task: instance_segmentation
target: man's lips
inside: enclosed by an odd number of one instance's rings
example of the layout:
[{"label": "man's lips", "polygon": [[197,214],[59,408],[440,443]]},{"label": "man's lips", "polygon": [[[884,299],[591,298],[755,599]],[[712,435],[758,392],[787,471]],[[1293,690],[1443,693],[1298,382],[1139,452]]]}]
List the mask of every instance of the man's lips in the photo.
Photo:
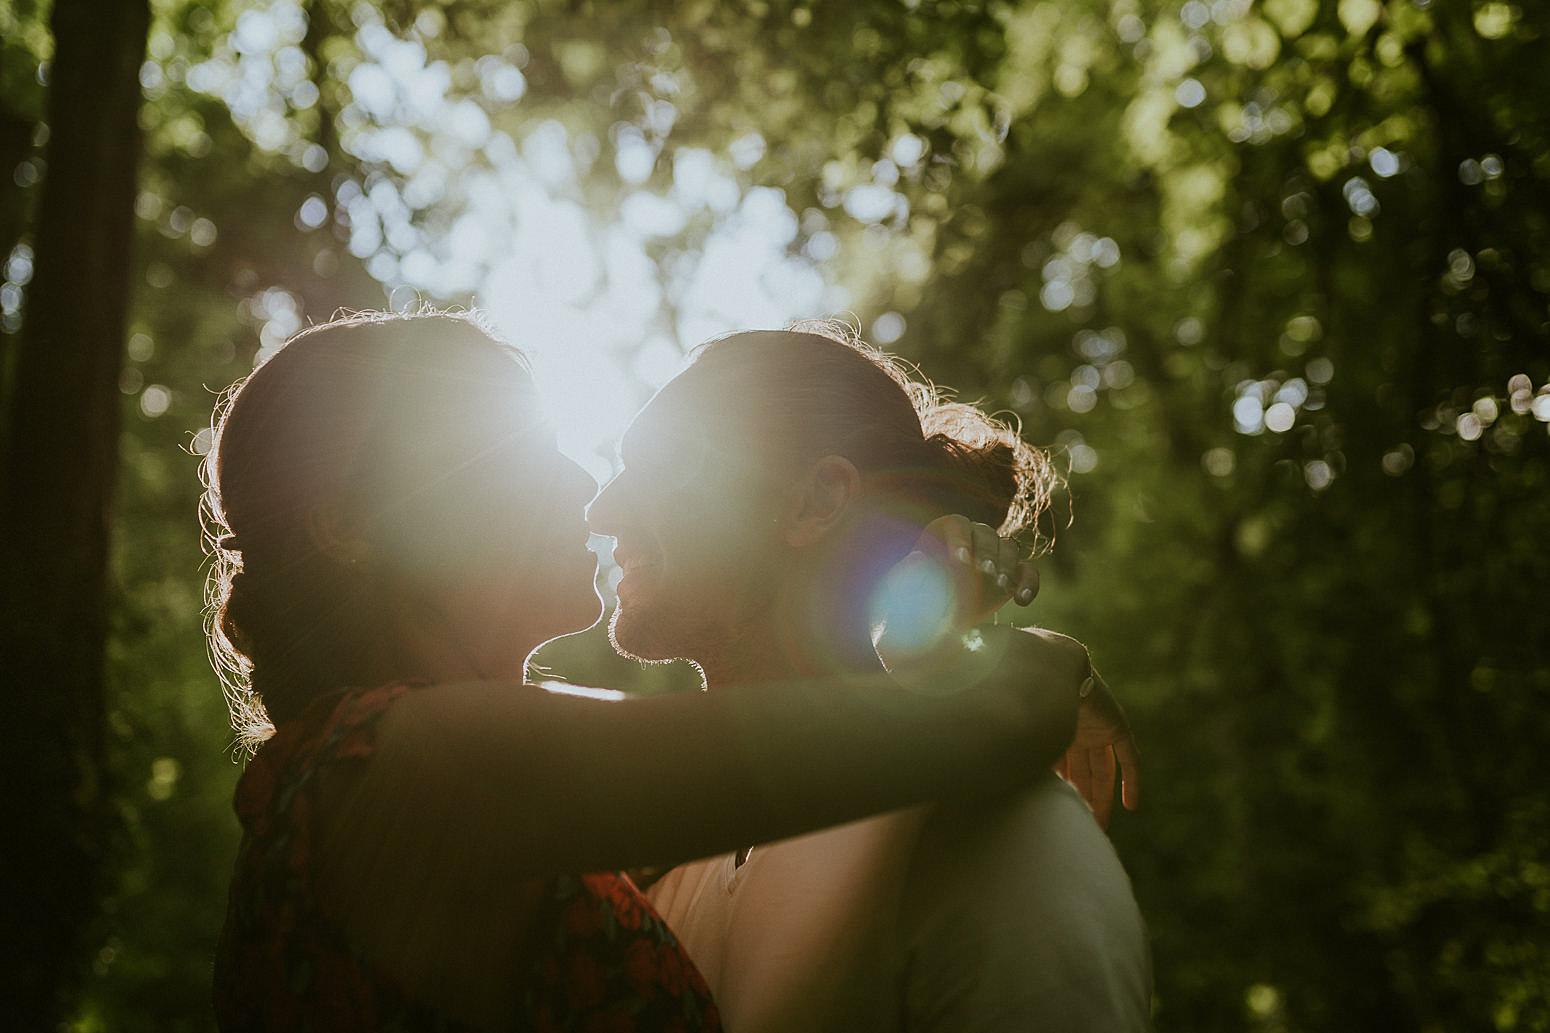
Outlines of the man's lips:
[{"label": "man's lips", "polygon": [[615,560],[620,566],[622,573],[617,589],[621,596],[631,594],[632,590],[641,588],[643,584],[641,580],[644,576],[647,584],[651,579],[651,574],[661,566],[660,560],[654,556],[644,556],[628,552],[615,551]]},{"label": "man's lips", "polygon": [[660,558],[654,555],[640,553],[626,549],[615,548],[614,553],[614,560],[625,573],[661,566]]}]

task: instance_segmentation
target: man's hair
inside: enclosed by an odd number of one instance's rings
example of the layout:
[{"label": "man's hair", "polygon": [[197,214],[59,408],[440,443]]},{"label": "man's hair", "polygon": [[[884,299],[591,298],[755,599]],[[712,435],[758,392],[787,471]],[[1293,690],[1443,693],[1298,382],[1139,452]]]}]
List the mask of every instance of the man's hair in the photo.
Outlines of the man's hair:
[{"label": "man's hair", "polygon": [[1018,425],[988,414],[976,405],[956,400],[894,356],[866,343],[844,323],[806,320],[782,331],[742,331],[708,342],[693,353],[685,377],[703,385],[736,406],[735,422],[752,434],[742,445],[756,447],[763,457],[803,462],[831,454],[844,456],[857,466],[873,495],[895,503],[908,522],[920,526],[951,512],[997,527],[1004,536],[1027,535],[1036,549],[1046,543],[1036,524],[1061,481],[1048,456],[1021,439]]}]

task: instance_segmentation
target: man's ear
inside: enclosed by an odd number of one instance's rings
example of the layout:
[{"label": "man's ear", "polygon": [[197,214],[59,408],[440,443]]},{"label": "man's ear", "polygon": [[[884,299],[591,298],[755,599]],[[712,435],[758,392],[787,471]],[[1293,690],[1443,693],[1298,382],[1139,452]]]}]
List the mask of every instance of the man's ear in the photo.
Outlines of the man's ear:
[{"label": "man's ear", "polygon": [[827,536],[851,514],[861,495],[861,474],[849,459],[836,455],[827,455],[812,464],[792,494],[784,523],[783,536],[787,544],[794,547],[804,547],[817,543]]},{"label": "man's ear", "polygon": [[334,503],[322,503],[309,510],[306,517],[306,526],[311,543],[325,556],[341,565],[358,566],[370,559],[370,548],[357,521],[348,516],[342,507]]}]

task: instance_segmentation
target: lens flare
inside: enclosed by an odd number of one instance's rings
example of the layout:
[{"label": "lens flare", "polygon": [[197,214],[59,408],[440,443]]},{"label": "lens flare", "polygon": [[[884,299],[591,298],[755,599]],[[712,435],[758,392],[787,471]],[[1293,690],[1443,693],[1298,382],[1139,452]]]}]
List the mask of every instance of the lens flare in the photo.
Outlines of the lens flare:
[{"label": "lens flare", "polygon": [[907,655],[928,652],[948,634],[951,628],[954,599],[950,577],[944,567],[920,552],[913,552],[883,577],[874,595],[872,612],[875,616],[875,623],[882,626],[890,654]]}]

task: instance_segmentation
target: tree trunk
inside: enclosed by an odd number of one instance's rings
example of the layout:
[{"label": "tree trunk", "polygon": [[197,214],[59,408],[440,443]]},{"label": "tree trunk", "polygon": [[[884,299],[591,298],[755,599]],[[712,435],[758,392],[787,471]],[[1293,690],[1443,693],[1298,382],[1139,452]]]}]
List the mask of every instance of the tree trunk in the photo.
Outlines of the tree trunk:
[{"label": "tree trunk", "polygon": [[120,372],[129,298],[136,170],[141,148],[139,75],[149,23],[148,0],[58,0],[51,15],[55,50],[49,73],[47,169],[33,233],[35,263],[8,396],[4,453],[0,460],[0,673],[6,777],[3,861],[7,894],[6,1026],[21,1030],[50,1030],[64,1017],[77,979],[86,969],[81,932],[95,913],[104,828],[104,688],[109,511],[118,449]]}]

